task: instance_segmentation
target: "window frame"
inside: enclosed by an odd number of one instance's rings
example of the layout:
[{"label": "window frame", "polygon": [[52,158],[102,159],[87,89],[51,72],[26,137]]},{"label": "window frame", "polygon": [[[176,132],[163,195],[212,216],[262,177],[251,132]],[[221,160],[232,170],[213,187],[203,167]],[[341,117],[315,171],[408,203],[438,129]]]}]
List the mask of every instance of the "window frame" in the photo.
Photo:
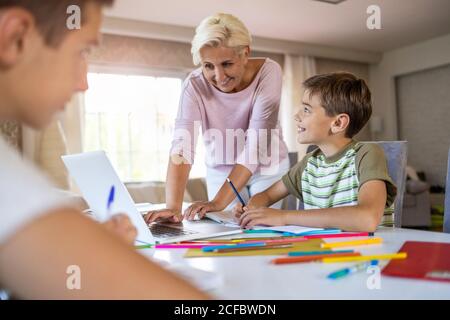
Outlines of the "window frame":
[{"label": "window frame", "polygon": [[[155,67],[151,68],[147,67],[121,66],[109,64],[102,64],[97,63],[93,64],[90,64],[88,68],[88,73],[97,73],[117,75],[136,76],[160,77],[179,78],[183,83],[187,76],[195,69],[175,68],[159,68]],[[82,123],[83,123],[81,132],[82,130],[83,141],[84,143],[85,120],[86,113],[85,102],[85,97],[83,92],[83,100]],[[152,182],[157,180],[129,180],[131,181],[124,180],[123,182],[124,184],[131,183],[137,183]],[[83,143],[82,150],[85,153],[84,144]]]}]

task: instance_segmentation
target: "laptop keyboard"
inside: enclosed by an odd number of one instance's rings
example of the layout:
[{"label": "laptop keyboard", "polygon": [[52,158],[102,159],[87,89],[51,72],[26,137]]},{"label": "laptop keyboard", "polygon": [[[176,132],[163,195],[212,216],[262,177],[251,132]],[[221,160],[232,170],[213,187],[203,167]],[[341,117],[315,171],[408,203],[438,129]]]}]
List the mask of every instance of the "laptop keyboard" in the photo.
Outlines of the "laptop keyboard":
[{"label": "laptop keyboard", "polygon": [[148,226],[152,234],[153,235],[160,238],[165,238],[181,236],[195,234],[199,232],[187,230],[185,229],[172,227],[160,224],[154,223]]}]

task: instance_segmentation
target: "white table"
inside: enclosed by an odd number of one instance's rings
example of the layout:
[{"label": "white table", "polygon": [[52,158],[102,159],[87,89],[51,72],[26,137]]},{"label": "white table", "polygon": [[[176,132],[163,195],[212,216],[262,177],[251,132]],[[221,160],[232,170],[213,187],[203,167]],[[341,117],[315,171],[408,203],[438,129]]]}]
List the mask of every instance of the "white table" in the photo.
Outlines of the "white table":
[{"label": "white table", "polygon": [[[232,257],[221,257],[183,258],[186,249],[173,249],[167,250],[158,249],[149,251],[143,253],[171,263],[188,265],[197,268],[219,274],[223,279],[223,284],[210,293],[217,298],[222,299],[363,299],[450,299],[450,283],[428,281],[381,276],[380,283],[380,289],[369,289],[366,282],[373,274],[362,272],[345,277],[338,280],[330,280],[325,277],[331,272],[349,265],[344,263],[335,264],[311,263],[302,263],[283,265],[274,265],[268,262],[276,256]],[[374,235],[382,237],[384,241],[381,245],[362,246],[357,250],[364,254],[396,253],[404,242],[408,240],[442,242],[450,243],[450,234],[404,229],[382,228]],[[353,240],[358,238],[326,239],[327,242]],[[384,267],[387,262],[381,262],[380,266]]]}]

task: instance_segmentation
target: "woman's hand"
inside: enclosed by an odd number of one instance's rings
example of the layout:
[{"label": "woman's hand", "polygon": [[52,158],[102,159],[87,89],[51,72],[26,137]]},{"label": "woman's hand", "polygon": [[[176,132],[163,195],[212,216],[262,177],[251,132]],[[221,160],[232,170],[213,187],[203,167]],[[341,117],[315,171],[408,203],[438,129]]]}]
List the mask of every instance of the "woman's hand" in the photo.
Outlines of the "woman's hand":
[{"label": "woman's hand", "polygon": [[214,201],[196,201],[184,211],[184,218],[188,220],[194,220],[196,215],[201,219],[204,217],[207,212],[216,211],[220,211],[224,208],[220,208]]},{"label": "woman's hand", "polygon": [[279,209],[265,208],[258,208],[246,211],[242,214],[239,220],[239,224],[241,228],[245,228],[249,229],[257,225],[275,226],[279,226],[286,225],[287,212]]},{"label": "woman's hand", "polygon": [[132,223],[127,215],[123,214],[119,214],[115,215],[105,222],[103,224],[108,230],[112,232],[118,236],[128,244],[133,245],[137,234],[137,230]]},{"label": "woman's hand", "polygon": [[156,221],[166,221],[174,223],[180,223],[183,219],[182,215],[181,214],[181,210],[170,209],[166,208],[166,209],[155,210],[147,212],[148,213],[144,215],[144,220],[145,220],[147,224],[149,224]]}]

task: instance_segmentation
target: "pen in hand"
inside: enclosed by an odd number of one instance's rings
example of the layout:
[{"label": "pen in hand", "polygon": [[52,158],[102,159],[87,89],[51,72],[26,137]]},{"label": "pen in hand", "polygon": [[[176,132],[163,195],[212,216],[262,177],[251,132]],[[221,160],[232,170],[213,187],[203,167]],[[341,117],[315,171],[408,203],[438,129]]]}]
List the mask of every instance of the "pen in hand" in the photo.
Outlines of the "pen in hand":
[{"label": "pen in hand", "polygon": [[231,186],[234,192],[241,203],[243,207],[247,205],[245,203],[244,201],[237,190],[232,182],[228,177],[227,179],[226,177],[227,183],[228,181]]},{"label": "pen in hand", "polygon": [[115,193],[115,189],[114,185],[112,185],[109,194],[107,204],[107,215],[109,216],[111,213],[111,207],[114,201]]}]

